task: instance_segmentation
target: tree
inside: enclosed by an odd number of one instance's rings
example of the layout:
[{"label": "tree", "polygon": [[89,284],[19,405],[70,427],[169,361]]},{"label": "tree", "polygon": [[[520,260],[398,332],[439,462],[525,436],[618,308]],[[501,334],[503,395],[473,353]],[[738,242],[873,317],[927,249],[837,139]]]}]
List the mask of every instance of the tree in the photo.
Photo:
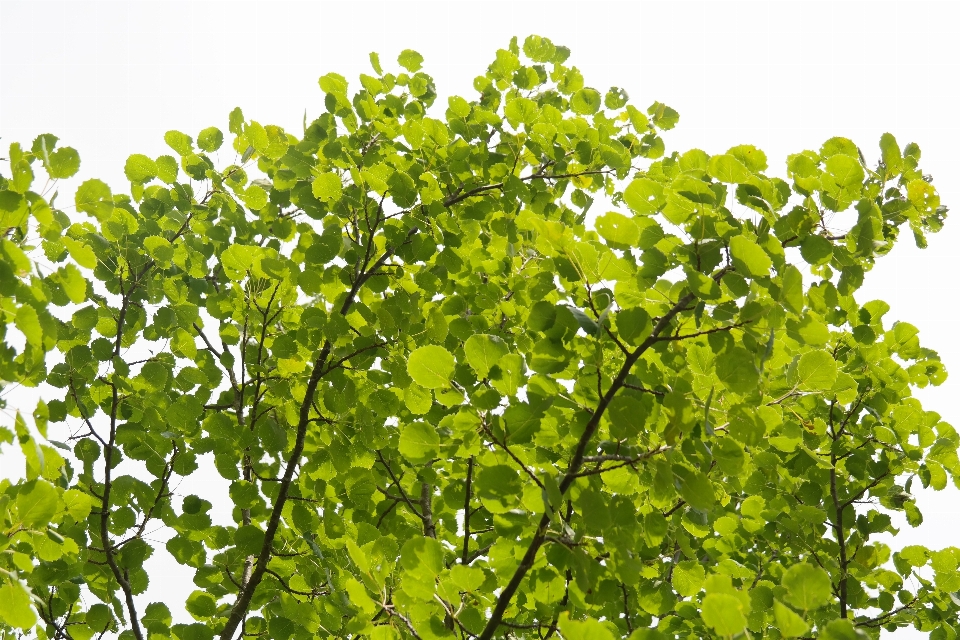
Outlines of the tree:
[{"label": "tree", "polygon": [[[519,48],[516,38],[474,82],[479,98],[450,97],[441,119],[435,86],[413,50],[400,54],[401,73],[383,72],[377,55],[355,94],[337,73],[319,78],[327,110],[299,136],[229,114],[235,164],[218,168],[209,156],[225,143],[220,129],[164,135],[175,155],[129,156],[129,197],[94,179],[79,185],[72,218],[31,188],[41,165],[53,181],[76,174],[80,156],[46,133],[27,150],[10,145],[10,176],[0,178],[0,300],[5,318],[0,377],[26,386],[51,385],[33,415],[39,439],[20,415],[0,436],[20,442],[27,478],[0,486],[0,620],[7,636],[160,638],[265,637],[478,638],[869,637],[910,623],[938,638],[954,638],[958,621],[960,549],[891,548],[876,537],[895,533],[889,513],[900,511],[914,527],[922,520],[910,489],[958,484],[958,432],[911,396],[911,388],[943,383],[946,369],[908,323],[884,322],[885,302],[854,299],[865,274],[908,224],[918,245],[941,227],[946,211],[919,165],[920,149],[883,135],[877,164],[844,137],[789,157],[787,180],[767,176],[764,152],[746,144],[712,156],[700,150],[666,154],[661,132],[677,125],[679,114],[661,102],[639,111],[621,89],[589,89],[564,48],[532,35]],[[174,624],[166,603],[142,601],[149,578],[142,563],[157,552],[196,570],[185,607],[196,622]],[[195,473],[205,453],[230,486],[234,524],[212,525],[208,498],[174,495],[175,478]],[[160,522],[174,533],[162,548],[145,534]],[[613,210],[587,216],[598,197]],[[51,422],[68,438],[46,441]]]}]

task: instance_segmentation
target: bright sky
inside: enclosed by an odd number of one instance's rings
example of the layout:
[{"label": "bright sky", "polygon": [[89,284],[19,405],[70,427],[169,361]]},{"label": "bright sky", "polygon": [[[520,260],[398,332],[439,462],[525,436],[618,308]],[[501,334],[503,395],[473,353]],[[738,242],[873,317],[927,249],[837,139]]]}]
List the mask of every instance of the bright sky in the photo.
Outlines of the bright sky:
[{"label": "bright sky", "polygon": [[[952,2],[603,2],[493,2],[283,2],[14,1],[0,0],[0,149],[15,140],[27,145],[40,133],[50,132],[80,151],[82,166],[77,178],[61,185],[58,204],[66,209],[77,183],[96,176],[119,190],[124,189],[123,162],[130,153],[168,154],[162,134],[172,128],[194,135],[208,125],[227,129],[227,113],[238,104],[248,119],[281,125],[294,133],[324,109],[317,77],[337,70],[355,84],[358,73],[369,72],[368,52],[378,51],[386,68],[407,47],[421,52],[444,105],[448,95],[473,96],[472,82],[513,35],[540,34],[572,49],[571,60],[594,88],[623,87],[639,107],[659,99],[681,112],[680,126],[665,135],[668,151],[697,147],[714,154],[744,142],[766,150],[772,175],[783,176],[786,154],[814,148],[836,134],[854,139],[870,162],[879,156],[878,139],[887,130],[902,143],[916,141],[923,151],[922,168],[933,176],[944,203],[960,207],[960,129],[956,117],[960,94],[960,56],[955,45],[958,5]],[[960,292],[949,274],[957,271],[952,247],[960,246],[960,220],[948,219],[946,228],[919,252],[906,231],[899,246],[870,273],[858,299],[884,298],[893,308],[886,318],[908,321],[920,328],[923,345],[937,349],[954,377],[940,388],[918,392],[926,408],[940,412],[946,421],[960,427]],[[960,520],[960,493],[951,486],[941,493],[921,492],[918,500],[926,522],[914,531],[905,524],[897,545],[921,542],[933,548],[956,544],[954,527]],[[175,612],[191,575],[157,553],[148,600],[164,599]],[[36,395],[8,389],[7,403],[30,414]],[[21,461],[8,454],[0,458],[0,477],[22,473]],[[202,488],[205,478],[195,475],[180,490],[183,495]],[[913,630],[901,630],[895,638],[924,637]],[[12,422],[11,415],[0,415],[0,424]]]}]

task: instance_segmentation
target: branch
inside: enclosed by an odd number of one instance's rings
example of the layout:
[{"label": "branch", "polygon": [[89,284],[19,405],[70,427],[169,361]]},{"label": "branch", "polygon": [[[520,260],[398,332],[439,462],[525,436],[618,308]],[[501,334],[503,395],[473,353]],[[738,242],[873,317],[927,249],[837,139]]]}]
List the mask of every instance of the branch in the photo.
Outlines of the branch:
[{"label": "branch", "polygon": [[885,472],[876,478],[869,484],[850,498],[842,503],[840,508],[845,508],[853,504],[868,491],[882,482],[889,474],[889,472]]},{"label": "branch", "polygon": [[172,456],[165,466],[160,479],[161,480],[159,489],[153,503],[145,515],[135,534],[117,544],[114,548],[118,548],[135,539],[142,537],[144,530],[161,500],[169,495],[167,491],[168,484],[173,472],[173,466],[179,451],[174,441]]},{"label": "branch", "polygon": [[[264,535],[264,542],[257,556],[255,565],[249,579],[240,591],[220,636],[221,640],[231,640],[247,614],[253,596],[267,568],[271,555],[271,550],[281,522],[283,509],[288,497],[295,471],[298,466],[304,450],[307,430],[311,422],[310,414],[320,381],[331,369],[328,362],[333,346],[327,339],[315,360],[300,407],[294,447],[286,461],[286,466]],[[389,248],[370,266],[370,249],[376,229],[369,232],[368,248],[356,278],[346,295],[340,310],[341,315],[347,315],[361,287],[395,252],[395,247]],[[407,233],[408,239],[419,231],[415,227]],[[241,355],[241,363],[246,360]]]},{"label": "branch", "polygon": [[486,433],[493,443],[502,448],[520,467],[542,490],[546,490],[539,478],[509,449],[505,442],[498,441],[490,430],[488,426],[484,423],[482,427],[484,432]]},{"label": "branch", "polygon": [[[408,505],[415,515],[422,520],[424,516],[417,509],[414,503],[407,495],[403,489],[402,486],[389,465],[384,459],[381,452],[378,449],[377,454],[380,461],[387,470],[393,483],[399,490],[401,495],[400,494],[399,500],[401,500]],[[398,498],[387,493],[388,491],[377,488],[386,496],[391,499],[398,500]]]},{"label": "branch", "polygon": [[898,608],[877,617],[862,622],[856,623],[856,626],[861,627],[878,627],[884,624],[885,620],[913,607],[919,599],[919,595],[915,595],[911,601]]},{"label": "branch", "polygon": [[621,581],[620,586],[623,596],[623,605],[625,621],[627,626],[628,633],[632,634],[633,630],[633,626],[631,620],[631,615],[629,607],[628,593],[625,585]]},{"label": "branch", "polygon": [[722,331],[726,331],[741,327],[750,322],[750,320],[726,326],[717,327],[707,330],[701,331],[691,334],[668,336],[662,336],[657,338],[657,342],[666,341],[678,341],[710,334]]},{"label": "branch", "polygon": [[[633,465],[648,458],[671,449],[669,446],[663,446],[632,457],[616,455],[584,456],[584,463],[597,462],[599,467],[590,470],[578,472],[577,477],[583,477],[600,474],[627,466]],[[616,461],[619,463],[602,469],[599,464],[606,461]]]},{"label": "branch", "polygon": [[474,457],[470,456],[468,463],[467,474],[465,488],[464,517],[464,532],[461,559],[461,564],[466,565],[467,563],[470,535],[470,518],[471,514],[470,509]]},{"label": "branch", "polygon": [[642,386],[624,383],[623,388],[629,389],[658,396],[665,396],[666,392],[646,388]]},{"label": "branch", "polygon": [[[585,427],[566,471],[559,484],[560,494],[564,495],[576,479],[582,467],[587,447],[599,427],[602,416],[617,392],[622,388],[631,369],[639,359],[658,339],[660,335],[680,312],[684,311],[695,298],[694,294],[690,293],[684,296],[662,317],[658,320],[651,333],[635,350],[627,356],[623,365],[607,391],[601,398],[596,409]],[[478,640],[492,640],[504,614],[523,579],[534,563],[538,551],[544,543],[551,520],[550,510],[545,510],[527,550],[510,580],[500,594],[486,625],[480,635]],[[717,280],[731,268],[726,267],[713,276]]]},{"label": "branch", "polygon": [[[839,592],[840,618],[846,619],[848,614],[847,607],[847,568],[848,564],[845,533],[843,519],[843,511],[844,507],[840,502],[838,496],[837,482],[836,455],[832,446],[831,449],[831,465],[829,485],[830,494],[836,514],[834,527],[836,539],[839,546],[839,563],[840,567],[839,586]],[[835,443],[838,437],[833,423],[833,411],[836,400],[830,403],[829,415],[831,436]]]},{"label": "branch", "polygon": [[467,557],[466,562],[462,562],[462,564],[467,565],[471,564],[475,560],[480,557],[484,555],[489,551],[493,544],[489,544],[485,546],[474,551]]},{"label": "branch", "polygon": [[405,616],[396,611],[393,605],[384,606],[384,611],[386,611],[389,617],[396,617],[401,620],[408,629],[413,637],[418,640],[422,640],[409,619]]},{"label": "branch", "polygon": [[[112,463],[116,437],[117,416],[119,404],[119,397],[116,384],[109,382],[112,392],[109,439],[104,449],[104,488],[100,516],[100,536],[106,561],[114,577],[124,593],[126,607],[130,620],[131,628],[136,640],[145,640],[137,615],[131,587],[126,570],[121,571],[116,561],[114,548],[110,540],[109,528],[110,506],[110,496],[112,488]],[[130,301],[130,297],[136,286],[135,281],[129,290],[123,292],[122,284],[123,299],[117,321],[117,334],[114,346],[114,357],[119,357],[126,313]]]},{"label": "branch", "polygon": [[433,486],[427,482],[421,482],[421,489],[420,502],[424,533],[424,537],[436,538],[436,529],[433,517],[432,504],[432,498]]},{"label": "branch", "polygon": [[267,568],[265,572],[277,579],[284,590],[292,594],[299,595],[312,598],[325,593],[321,590],[315,589],[309,592],[304,592],[291,588],[287,582],[276,572],[268,568]]},{"label": "branch", "polygon": [[[499,183],[481,186],[462,193],[456,192],[442,202],[445,207],[449,207],[471,197],[478,195],[491,190],[502,189],[504,185],[503,181]],[[577,173],[548,175],[541,173],[536,173],[520,178],[521,181],[528,181],[536,179],[545,179],[545,180],[570,178],[588,175],[608,174],[613,172],[609,170],[594,170]]]}]

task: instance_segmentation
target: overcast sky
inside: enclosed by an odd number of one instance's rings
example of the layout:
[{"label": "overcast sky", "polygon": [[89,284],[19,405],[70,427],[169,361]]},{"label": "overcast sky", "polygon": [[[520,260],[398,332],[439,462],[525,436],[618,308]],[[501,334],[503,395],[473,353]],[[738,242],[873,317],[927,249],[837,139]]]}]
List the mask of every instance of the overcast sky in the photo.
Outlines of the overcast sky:
[{"label": "overcast sky", "polygon": [[[162,135],[172,128],[194,135],[211,124],[226,130],[229,110],[241,105],[247,118],[300,132],[305,110],[309,121],[324,110],[317,77],[334,70],[356,83],[357,74],[369,71],[368,52],[378,51],[386,68],[407,47],[421,52],[444,105],[449,94],[473,98],[472,81],[514,35],[540,34],[572,49],[571,62],[580,68],[589,87],[622,86],[639,107],[660,100],[680,111],[680,126],[665,135],[668,151],[699,147],[712,154],[746,142],[767,151],[771,175],[783,176],[786,154],[819,147],[826,138],[839,135],[854,139],[870,162],[878,157],[878,137],[889,130],[901,144],[916,141],[923,151],[922,168],[933,175],[944,204],[960,206],[958,99],[960,95],[960,60],[955,33],[960,4],[952,2],[511,2],[140,2],[57,2],[0,0],[0,149],[15,140],[27,146],[40,133],[50,132],[80,151],[82,166],[76,179],[60,186],[60,207],[72,203],[75,184],[94,176],[106,180],[117,192],[126,186],[121,167],[129,153],[169,154]],[[920,327],[922,344],[939,350],[953,378],[940,388],[918,392],[926,407],[940,412],[949,423],[960,425],[960,330],[956,257],[960,220],[951,219],[923,252],[913,247],[910,235],[870,273],[857,299],[883,298],[893,306],[885,320],[901,319]],[[934,548],[956,544],[955,528],[960,519],[960,493],[952,486],[942,493],[920,493],[919,504],[927,520],[918,530],[904,528],[897,545],[921,542]],[[149,594],[176,607],[184,592],[181,580],[190,574],[164,563],[169,580],[154,578]],[[19,391],[6,394],[10,406],[32,412],[33,395]],[[17,475],[8,454],[0,459],[0,476]],[[895,638],[923,637],[904,629]]]}]

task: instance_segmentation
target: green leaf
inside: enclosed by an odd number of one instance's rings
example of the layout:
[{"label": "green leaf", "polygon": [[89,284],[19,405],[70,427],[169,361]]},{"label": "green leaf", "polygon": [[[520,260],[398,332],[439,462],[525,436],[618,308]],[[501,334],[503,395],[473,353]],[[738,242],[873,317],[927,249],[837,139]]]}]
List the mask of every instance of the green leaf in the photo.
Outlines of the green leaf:
[{"label": "green leaf", "polygon": [[767,158],[765,153],[761,150],[752,145],[739,145],[729,149],[727,153],[735,158],[745,166],[751,172],[758,173],[767,170]]},{"label": "green leaf", "polygon": [[778,600],[774,600],[774,616],[778,629],[785,638],[804,636],[810,627],[801,617]]},{"label": "green leaf", "polygon": [[802,257],[809,263],[813,265],[820,265],[829,263],[833,255],[833,243],[820,235],[810,235],[801,243],[800,248]]},{"label": "green leaf", "polygon": [[763,249],[755,242],[742,235],[731,237],[730,244],[730,249],[732,260],[737,271],[743,275],[755,278],[767,277],[773,262]]},{"label": "green leaf", "polygon": [[838,376],[838,370],[836,361],[829,353],[819,350],[805,352],[799,359],[796,370],[797,384],[801,389],[816,391],[827,391],[833,388]]},{"label": "green leaf", "polygon": [[222,133],[217,127],[209,127],[202,130],[198,136],[197,143],[200,149],[204,151],[211,152],[217,151],[221,147],[224,138]]},{"label": "green leaf", "polygon": [[900,149],[894,136],[889,133],[884,133],[880,139],[880,147],[882,154],[882,160],[888,175],[891,176],[897,175],[902,172],[903,166],[903,160]]},{"label": "green leaf", "polygon": [[449,386],[455,363],[454,357],[444,348],[436,345],[427,345],[412,351],[407,362],[407,371],[414,381],[427,389],[437,389]]},{"label": "green leaf", "polygon": [[24,305],[17,309],[15,317],[15,325],[24,335],[28,344],[40,347],[43,341],[43,332],[37,312],[32,306]]},{"label": "green leaf", "polygon": [[744,394],[749,393],[755,389],[759,379],[759,374],[752,354],[741,347],[735,347],[717,359],[716,372],[721,383],[733,392]]},{"label": "green leaf", "polygon": [[499,363],[500,359],[508,353],[508,348],[502,339],[497,336],[485,334],[474,334],[464,344],[464,352],[468,363],[477,373],[480,378],[486,378],[490,370]]},{"label": "green leaf", "polygon": [[450,570],[450,577],[452,582],[461,590],[468,592],[473,592],[478,590],[482,585],[485,580],[485,576],[482,570],[477,567],[467,566],[460,564],[455,564]]},{"label": "green leaf", "polygon": [[821,178],[824,204],[832,211],[843,211],[859,197],[862,191],[862,184],[865,175],[864,170],[858,159],[842,152],[827,158],[825,165],[826,170]]},{"label": "green leaf", "polygon": [[185,608],[196,620],[213,617],[216,613],[217,609],[216,599],[207,592],[196,590],[189,595],[186,601]]},{"label": "green leaf", "polygon": [[174,253],[174,249],[171,243],[165,238],[161,236],[149,236],[143,240],[144,247],[148,252],[159,264],[164,265],[168,264],[173,259]]},{"label": "green leaf", "polygon": [[632,211],[641,215],[650,215],[658,212],[666,202],[663,185],[647,178],[637,178],[632,181],[624,191],[623,197],[625,202]]},{"label": "green leaf", "polygon": [[159,170],[155,161],[143,154],[134,154],[128,157],[124,167],[124,172],[127,178],[131,183],[142,184],[148,182],[157,177]]},{"label": "green leaf", "polygon": [[[852,621],[848,619],[834,619],[825,625],[818,637],[823,640],[868,640],[869,636],[862,630],[855,627]],[[930,636],[935,636],[935,633]]]},{"label": "green leaf", "polygon": [[315,197],[325,202],[332,202],[340,199],[342,192],[342,183],[340,177],[334,173],[325,173],[316,177],[312,184],[312,192]]},{"label": "green leaf", "polygon": [[581,621],[570,619],[569,614],[565,612],[560,618],[558,622],[558,627],[562,634],[563,638],[570,640],[614,640],[615,636],[603,623],[597,620],[589,618]]},{"label": "green leaf", "polygon": [[427,462],[436,457],[439,451],[440,440],[437,431],[430,425],[424,422],[415,422],[403,426],[400,433],[399,448],[400,453],[412,463],[417,464]]},{"label": "green leaf", "polygon": [[753,177],[751,173],[743,163],[732,155],[721,154],[711,157],[709,161],[707,171],[710,176],[721,182],[730,183],[749,183]]},{"label": "green leaf", "polygon": [[346,581],[345,589],[349,596],[352,603],[366,613],[371,615],[377,611],[377,605],[367,592],[366,588],[356,579],[351,578]]},{"label": "green leaf", "polygon": [[746,628],[747,620],[744,614],[742,602],[735,596],[724,593],[710,593],[703,599],[701,607],[701,615],[704,622],[720,636],[729,637],[739,634]]},{"label": "green leaf", "polygon": [[784,598],[787,603],[801,610],[807,611],[815,609],[828,603],[832,597],[830,576],[822,569],[809,563],[800,563],[792,566],[784,573],[781,583],[786,590]]},{"label": "green leaf", "polygon": [[0,588],[0,620],[12,627],[21,629],[25,631],[31,629],[37,622],[37,618],[31,606],[31,601],[29,593],[25,587],[18,582],[15,583],[5,579]]},{"label": "green leaf", "polygon": [[230,278],[237,281],[242,280],[249,271],[253,269],[259,258],[262,254],[262,249],[254,246],[234,244],[227,248],[221,256],[221,261],[225,274]]},{"label": "green leaf", "polygon": [[535,62],[551,62],[556,54],[556,46],[552,43],[550,39],[534,35],[531,35],[524,39],[523,51],[526,56]]},{"label": "green leaf", "polygon": [[78,153],[75,149],[68,147],[63,147],[49,154],[45,163],[46,167],[51,178],[56,179],[73,177],[78,171],[80,166],[80,158]]},{"label": "green leaf", "polygon": [[20,194],[8,190],[0,191],[0,226],[5,228],[16,227],[20,227],[26,221],[29,214],[26,199]]},{"label": "green leaf", "polygon": [[379,56],[376,52],[369,52],[369,58],[372,67],[379,77],[383,75],[383,71],[380,63]]},{"label": "green leaf", "polygon": [[623,215],[616,212],[609,212],[597,218],[595,223],[598,233],[605,239],[612,243],[622,245],[633,246],[639,241],[640,235],[640,230],[635,222],[631,219]]},{"label": "green leaf", "polygon": [[681,495],[686,502],[696,509],[707,510],[714,506],[716,498],[712,484],[704,473],[679,466],[674,466],[674,473],[678,476]]},{"label": "green leaf", "polygon": [[600,109],[602,105],[602,99],[601,95],[597,90],[590,88],[585,88],[575,92],[571,98],[571,107],[574,113],[582,115],[591,115],[597,113]]},{"label": "green leaf", "polygon": [[651,334],[653,327],[649,314],[643,309],[639,307],[634,307],[621,310],[614,315],[617,333],[622,340],[633,346],[638,346]]},{"label": "green leaf", "polygon": [[89,514],[92,508],[93,502],[91,497],[87,494],[80,490],[74,489],[69,489],[63,493],[62,498],[65,510],[77,522],[82,522]]},{"label": "green leaf", "polygon": [[179,640],[212,640],[213,634],[213,630],[205,624],[201,623],[196,623],[192,624],[176,624],[171,627],[173,635]]},{"label": "green leaf", "polygon": [[[172,616],[169,609],[165,604],[153,602],[147,605],[143,616],[141,619],[145,627],[151,632],[158,631],[165,631],[172,623]],[[101,628],[106,625],[100,625]]]},{"label": "green leaf", "polygon": [[431,391],[416,384],[410,384],[404,391],[404,404],[414,415],[423,415],[429,411],[433,403],[433,397]]},{"label": "green leaf", "polygon": [[688,597],[696,595],[701,590],[706,576],[704,568],[699,562],[693,561],[683,561],[676,564],[673,569],[672,582],[674,588],[679,596]]},{"label": "green leaf", "polygon": [[78,211],[89,214],[103,221],[114,209],[113,197],[110,188],[102,181],[95,179],[90,179],[82,183],[75,193],[75,203]]},{"label": "green leaf", "polygon": [[413,50],[405,49],[399,55],[397,61],[403,68],[412,73],[418,71],[422,66],[424,59],[422,55]]},{"label": "green leaf", "polygon": [[802,273],[793,265],[787,265],[783,275],[781,294],[781,298],[787,308],[791,311],[797,314],[802,313],[804,306]]},{"label": "green leaf", "polygon": [[655,102],[648,108],[647,113],[651,116],[654,126],[663,130],[670,130],[678,124],[680,116],[678,112],[665,104],[659,102]]},{"label": "green leaf", "polygon": [[31,528],[41,528],[46,526],[57,512],[59,501],[59,494],[54,486],[42,479],[34,480],[31,487],[26,491],[21,491],[17,496],[18,519],[25,526]]},{"label": "green leaf", "polygon": [[[193,153],[193,139],[188,135],[176,130],[166,131],[164,138],[164,142],[181,156],[186,156]],[[133,180],[128,174],[129,179]]]},{"label": "green leaf", "polygon": [[728,414],[730,435],[738,441],[747,446],[755,446],[762,441],[767,431],[767,425],[756,409],[741,405],[732,407]]},{"label": "green leaf", "polygon": [[418,535],[409,537],[400,550],[399,559],[403,569],[415,576],[429,577],[432,581],[445,567],[443,547],[438,540]]},{"label": "green leaf", "polygon": [[475,479],[475,483],[477,495],[483,502],[486,508],[495,513],[507,513],[516,502],[522,490],[521,480],[516,470],[508,465],[504,464],[496,464],[491,466],[480,468]]},{"label": "green leaf", "polygon": [[77,267],[72,264],[66,264],[58,274],[60,283],[71,302],[79,304],[86,300],[87,282]]},{"label": "green leaf", "polygon": [[79,153],[74,149],[69,147],[63,147],[59,149],[55,149],[58,138],[51,134],[42,134],[33,141],[31,151],[40,158],[51,179],[68,178],[76,174],[79,169],[80,163]]},{"label": "green leaf", "polygon": [[496,390],[505,395],[510,396],[515,396],[522,385],[525,371],[525,367],[523,357],[517,354],[506,354],[499,361],[496,374],[492,378],[491,383]]},{"label": "green leaf", "polygon": [[520,97],[507,102],[504,113],[508,121],[514,128],[518,128],[521,123],[529,126],[537,122],[540,116],[540,110],[536,102],[526,98]]}]

